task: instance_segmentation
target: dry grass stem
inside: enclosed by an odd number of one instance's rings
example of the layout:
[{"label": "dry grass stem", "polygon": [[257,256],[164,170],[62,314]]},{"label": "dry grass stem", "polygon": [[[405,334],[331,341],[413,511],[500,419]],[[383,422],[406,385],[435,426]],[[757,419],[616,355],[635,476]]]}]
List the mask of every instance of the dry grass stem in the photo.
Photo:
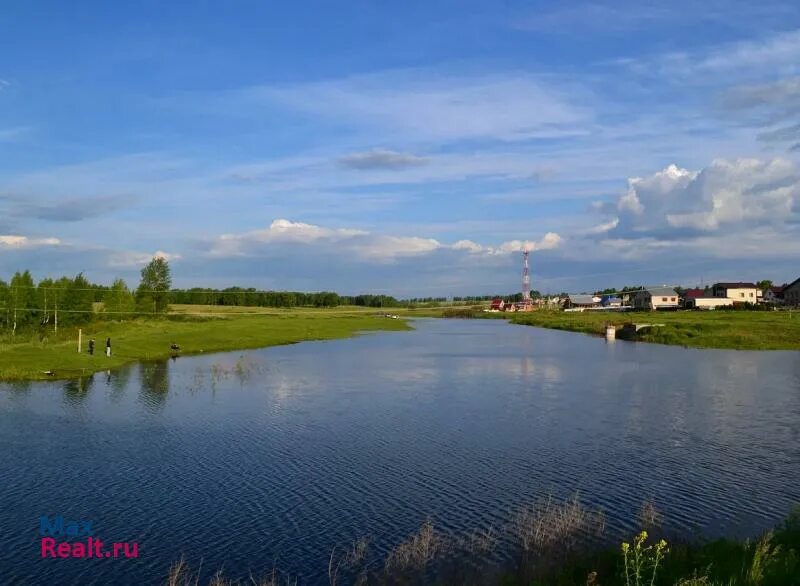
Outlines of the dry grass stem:
[{"label": "dry grass stem", "polygon": [[446,540],[435,531],[432,521],[428,520],[421,527],[418,532],[413,534],[406,540],[389,552],[385,561],[385,568],[387,572],[394,570],[405,570],[422,569],[441,552],[445,550]]},{"label": "dry grass stem", "polygon": [[661,526],[663,518],[656,507],[653,498],[643,501],[637,515],[637,518],[642,529],[652,529]]},{"label": "dry grass stem", "polygon": [[574,546],[583,538],[593,535],[602,535],[605,525],[603,512],[589,510],[583,506],[577,493],[572,498],[562,503],[555,501],[552,496],[534,505],[523,508],[518,514],[513,527],[514,534],[523,551],[544,551],[557,546],[563,549],[568,549]]}]

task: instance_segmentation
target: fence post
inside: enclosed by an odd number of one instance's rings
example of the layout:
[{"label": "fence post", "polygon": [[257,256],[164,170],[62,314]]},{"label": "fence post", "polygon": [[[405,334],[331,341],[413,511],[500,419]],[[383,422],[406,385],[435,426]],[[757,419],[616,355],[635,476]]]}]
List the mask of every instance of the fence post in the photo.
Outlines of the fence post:
[{"label": "fence post", "polygon": [[79,329],[78,336],[78,341],[77,350],[80,355],[81,352],[82,332],[82,329]]}]

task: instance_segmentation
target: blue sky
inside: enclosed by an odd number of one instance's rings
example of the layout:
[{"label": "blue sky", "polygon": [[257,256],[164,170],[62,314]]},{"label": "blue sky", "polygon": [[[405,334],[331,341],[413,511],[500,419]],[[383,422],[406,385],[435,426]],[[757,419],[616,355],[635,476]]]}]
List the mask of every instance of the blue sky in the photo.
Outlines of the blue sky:
[{"label": "blue sky", "polygon": [[518,290],[522,247],[532,248],[532,286],[543,291],[578,291],[640,283],[694,284],[717,280],[796,279],[800,272],[800,9],[793,2],[585,3],[477,2],[192,2],[86,3],[26,2],[3,7],[0,24],[0,276],[28,267],[39,277],[84,272],[96,282],[122,276],[135,285],[140,266],[155,253],[170,259],[176,286],[252,286],[263,288],[393,293],[399,296],[485,294]]}]

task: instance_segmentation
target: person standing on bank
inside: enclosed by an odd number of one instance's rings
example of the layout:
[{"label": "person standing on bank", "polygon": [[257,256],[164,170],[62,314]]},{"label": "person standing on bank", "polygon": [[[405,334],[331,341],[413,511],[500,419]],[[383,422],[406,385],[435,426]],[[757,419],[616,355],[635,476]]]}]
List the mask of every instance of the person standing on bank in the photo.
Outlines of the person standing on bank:
[{"label": "person standing on bank", "polygon": [[93,355],[94,351],[94,346],[95,344],[94,339],[90,339],[88,345],[88,351],[89,355]]},{"label": "person standing on bank", "polygon": [[106,341],[106,355],[107,357],[111,357],[111,340],[109,336]]}]

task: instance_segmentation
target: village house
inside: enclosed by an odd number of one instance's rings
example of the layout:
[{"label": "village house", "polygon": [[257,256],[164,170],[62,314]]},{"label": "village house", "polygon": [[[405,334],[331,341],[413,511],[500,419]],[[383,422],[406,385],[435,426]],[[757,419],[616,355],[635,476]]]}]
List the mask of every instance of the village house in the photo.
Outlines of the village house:
[{"label": "village house", "polygon": [[763,302],[774,305],[782,305],[784,302],[784,286],[773,286],[766,289],[763,293]]},{"label": "village house", "polygon": [[682,295],[680,295],[679,302],[679,307],[687,307],[687,304],[690,304],[690,300],[697,298],[705,297],[706,294],[704,289],[696,288],[691,288],[683,291]]},{"label": "village house", "polygon": [[712,291],[713,297],[728,298],[732,299],[736,303],[757,303],[761,301],[762,294],[757,285],[753,283],[741,282],[733,282],[729,283],[724,282],[714,284]]},{"label": "village house", "polygon": [[582,294],[569,294],[564,301],[564,309],[579,309],[597,307],[599,306],[601,299],[599,296]]},{"label": "village house", "polygon": [[726,297],[715,297],[704,289],[693,288],[685,290],[681,296],[680,302],[680,306],[685,309],[714,309],[718,307],[733,306],[733,300]]},{"label": "village house", "polygon": [[632,292],[632,305],[634,309],[646,309],[650,310],[665,309],[675,309],[679,307],[678,293],[670,287],[651,287]]},{"label": "village house", "polygon": [[731,299],[726,297],[700,296],[702,297],[695,297],[685,298],[683,301],[683,307],[686,309],[706,309],[711,310],[720,307],[733,306],[735,302]]},{"label": "village house", "polygon": [[632,301],[633,295],[633,291],[625,291],[619,294],[621,301],[621,305],[624,307],[632,307],[633,303]]},{"label": "village house", "polygon": [[799,278],[783,288],[784,304],[793,307],[800,306],[800,278]]},{"label": "village house", "polygon": [[681,297],[684,299],[703,297],[707,296],[706,290],[698,288],[689,288],[691,289],[686,289]]},{"label": "village house", "polygon": [[505,306],[505,301],[499,298],[496,298],[492,300],[490,307],[490,311],[503,311]]},{"label": "village house", "polygon": [[622,298],[615,295],[603,295],[601,299],[600,303],[602,307],[613,308],[617,308],[622,306]]}]

